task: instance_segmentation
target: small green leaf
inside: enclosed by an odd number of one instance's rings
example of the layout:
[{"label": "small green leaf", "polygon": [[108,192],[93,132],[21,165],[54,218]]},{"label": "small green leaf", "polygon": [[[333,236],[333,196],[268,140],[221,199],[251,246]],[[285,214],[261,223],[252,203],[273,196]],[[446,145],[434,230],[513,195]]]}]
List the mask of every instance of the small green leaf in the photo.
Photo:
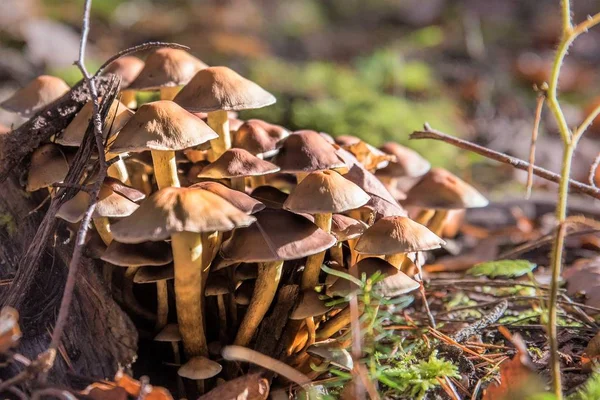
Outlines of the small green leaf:
[{"label": "small green leaf", "polygon": [[493,261],[481,263],[474,266],[467,271],[467,274],[477,276],[486,276],[490,278],[503,277],[519,277],[528,273],[535,269],[537,265],[526,260],[500,260],[498,261]]}]

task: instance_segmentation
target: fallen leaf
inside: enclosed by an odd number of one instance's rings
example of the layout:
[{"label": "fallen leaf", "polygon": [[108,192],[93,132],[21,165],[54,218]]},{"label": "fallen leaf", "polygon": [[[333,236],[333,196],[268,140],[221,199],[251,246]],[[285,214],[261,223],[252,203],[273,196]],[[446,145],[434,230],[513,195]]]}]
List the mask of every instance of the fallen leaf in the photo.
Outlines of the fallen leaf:
[{"label": "fallen leaf", "polygon": [[528,273],[535,269],[537,265],[526,260],[500,260],[498,261],[493,261],[481,263],[474,266],[467,271],[467,274],[477,276],[486,276],[490,278],[503,277],[519,277]]},{"label": "fallen leaf", "polygon": [[263,378],[258,374],[254,374],[250,375],[247,375],[234,379],[218,386],[198,399],[199,400],[266,400],[269,393],[269,385],[267,379]]}]

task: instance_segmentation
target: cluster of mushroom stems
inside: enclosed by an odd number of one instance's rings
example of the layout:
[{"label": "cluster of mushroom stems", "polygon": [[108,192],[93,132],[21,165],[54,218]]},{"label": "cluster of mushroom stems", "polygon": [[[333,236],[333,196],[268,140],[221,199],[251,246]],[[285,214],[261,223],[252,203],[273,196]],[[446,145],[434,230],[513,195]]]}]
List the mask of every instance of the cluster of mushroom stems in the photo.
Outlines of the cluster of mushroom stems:
[{"label": "cluster of mushroom stems", "polygon": [[[182,364],[178,341],[183,345],[185,360],[178,374],[201,382],[222,372],[217,348],[231,343],[251,348],[282,284],[297,284],[301,293],[287,323],[298,333],[287,343],[288,362],[308,373],[313,359],[347,365],[349,361],[331,357],[331,348],[346,351],[333,339],[349,328],[349,307],[326,307],[327,300],[355,296],[359,288],[352,282],[323,272],[322,265],[362,278],[380,272],[385,276],[376,289],[387,296],[402,296],[420,287],[422,253],[444,246],[444,226],[449,214],[469,208],[486,206],[487,200],[475,189],[445,169],[435,168],[413,151],[391,141],[379,149],[354,136],[336,136],[309,130],[292,131],[261,120],[239,120],[236,112],[264,107],[275,103],[275,96],[227,67],[210,67],[185,51],[165,48],[152,52],[145,61],[129,56],[117,60],[104,72],[121,78],[121,99],[113,103],[103,126],[108,158],[119,157],[109,169],[93,215],[94,228],[87,246],[87,255],[103,260],[106,285],[112,289],[116,268],[125,266],[118,299],[133,317],[153,321],[157,341],[172,343],[175,364]],[[53,197],[53,185],[64,181],[72,154],[81,143],[93,114],[90,102],[83,107],[65,130],[35,150],[31,157],[26,191],[48,190]],[[67,92],[69,88],[61,79],[42,75],[0,105],[27,118]],[[62,206],[57,215],[74,230],[86,211],[90,196],[83,190]],[[149,310],[133,291],[138,284],[156,285],[156,310]],[[136,92],[157,91],[157,101],[137,105]],[[176,310],[168,309],[173,298]]]}]

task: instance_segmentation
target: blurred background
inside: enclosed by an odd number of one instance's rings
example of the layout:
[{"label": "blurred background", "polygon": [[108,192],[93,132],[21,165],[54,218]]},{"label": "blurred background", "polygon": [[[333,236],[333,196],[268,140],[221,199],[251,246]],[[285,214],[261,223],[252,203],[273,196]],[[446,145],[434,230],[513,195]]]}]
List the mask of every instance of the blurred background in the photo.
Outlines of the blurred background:
[{"label": "blurred background", "polygon": [[[433,127],[524,159],[527,158],[536,98],[533,85],[548,80],[559,29],[558,0],[242,0],[94,0],[87,63],[91,70],[120,49],[151,40],[176,42],[189,46],[192,53],[210,65],[227,65],[274,93],[279,101],[274,106],[241,114],[241,118],[260,118],[294,129],[314,129],[336,135],[356,135],[377,146],[391,139],[407,145],[409,133],[429,122]],[[72,64],[78,53],[83,0],[0,0],[0,101],[41,72],[60,76],[71,85],[81,77]],[[577,40],[564,67],[560,87],[569,125],[578,125],[599,94],[600,30],[594,30]],[[501,194],[508,189],[522,192],[523,174],[435,141],[416,141],[409,144],[438,166],[446,166],[478,184]],[[550,112],[544,111],[538,145],[538,164],[555,171],[559,169],[561,145]],[[580,144],[573,177],[587,182],[590,166],[600,150],[600,121]],[[574,0],[575,22],[600,10],[599,0]],[[8,125],[21,123],[11,114],[0,111],[0,123]]]}]

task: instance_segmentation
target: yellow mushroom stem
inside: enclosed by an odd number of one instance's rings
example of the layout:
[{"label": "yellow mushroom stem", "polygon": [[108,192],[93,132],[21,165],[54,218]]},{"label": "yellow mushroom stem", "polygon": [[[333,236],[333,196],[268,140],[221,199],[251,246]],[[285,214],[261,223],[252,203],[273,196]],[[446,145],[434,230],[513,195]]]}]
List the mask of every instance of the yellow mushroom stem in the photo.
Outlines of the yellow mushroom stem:
[{"label": "yellow mushroom stem", "polygon": [[211,140],[211,150],[209,153],[209,161],[213,162],[223,154],[227,150],[231,147],[231,137],[229,127],[229,120],[227,112],[228,111],[218,110],[216,111],[208,112],[207,119],[207,124],[218,134],[218,138]]},{"label": "yellow mushroom stem", "polygon": [[435,213],[435,210],[429,209],[424,209],[419,212],[419,213],[414,220],[416,222],[423,225],[427,225]]},{"label": "yellow mushroom stem", "polygon": [[297,172],[296,174],[297,184],[298,184],[308,176],[310,174],[307,172]]},{"label": "yellow mushroom stem", "polygon": [[125,164],[118,154],[107,152],[105,157],[107,161],[112,159],[118,156],[118,160],[113,163],[108,167],[107,171],[107,175],[110,177],[115,178],[126,184],[130,184],[129,175]]},{"label": "yellow mushroom stem", "polygon": [[288,355],[291,354],[297,353],[304,348],[307,341],[309,337],[308,327],[305,325],[303,325],[296,335],[293,342],[290,347],[288,351]]},{"label": "yellow mushroom stem", "polygon": [[220,338],[222,343],[225,343],[227,339],[227,312],[223,295],[219,294],[217,297],[217,302],[219,321],[219,332]]},{"label": "yellow mushroom stem", "polygon": [[307,327],[308,335],[307,340],[303,347],[299,350],[302,352],[306,351],[307,348],[311,345],[315,343],[316,333],[316,328],[313,317],[310,317],[305,319],[306,327]]},{"label": "yellow mushroom stem", "polygon": [[245,182],[245,178],[243,177],[235,177],[230,179],[231,185],[231,189],[233,189],[241,192],[245,192],[245,186],[246,188]]},{"label": "yellow mushroom stem", "polygon": [[169,311],[168,302],[168,291],[167,280],[159,280],[156,282],[157,296],[157,309],[156,326],[156,330],[159,331],[167,325],[168,319],[168,309]]},{"label": "yellow mushroom stem", "polygon": [[259,175],[261,176],[254,176],[250,177],[250,185],[253,189],[257,187],[266,185],[266,177],[263,175]]},{"label": "yellow mushroom stem", "polygon": [[159,189],[167,187],[181,187],[177,173],[176,157],[174,151],[155,151],[151,151],[153,162],[155,178]]},{"label": "yellow mushroom stem", "polygon": [[405,253],[395,253],[397,254],[386,255],[384,258],[388,263],[399,269],[400,269],[406,257]]},{"label": "yellow mushroom stem", "polygon": [[121,92],[121,97],[120,101],[127,107],[131,109],[133,109],[137,108],[136,90],[124,90],[122,91]]},{"label": "yellow mushroom stem", "polygon": [[208,357],[208,349],[204,331],[204,326],[202,286],[202,264],[203,260],[202,256],[203,250],[201,235],[197,233],[187,232],[180,232],[171,234],[171,244],[173,253],[174,265],[175,297],[179,328],[182,338],[185,353],[188,357],[201,356]]},{"label": "yellow mushroom stem", "polygon": [[260,263],[258,276],[250,303],[238,330],[234,343],[235,345],[246,346],[249,344],[265,314],[266,314],[275,296],[281,276],[283,261],[276,261],[274,262]]},{"label": "yellow mushroom stem", "polygon": [[427,225],[430,230],[437,235],[440,236],[443,230],[448,214],[448,210],[437,210]]},{"label": "yellow mushroom stem", "polygon": [[97,232],[104,243],[107,247],[113,240],[113,236],[111,232],[110,223],[108,217],[96,217],[92,219]]},{"label": "yellow mushroom stem", "polygon": [[327,339],[331,337],[339,331],[349,325],[351,321],[350,308],[346,306],[343,310],[327,321],[325,322],[316,334],[316,339],[320,341]]},{"label": "yellow mushroom stem", "polygon": [[[400,271],[410,276],[414,276],[417,271],[416,269],[416,265],[407,255],[402,262],[400,266]],[[415,253],[415,260],[417,256],[417,253]]]},{"label": "yellow mushroom stem", "polygon": [[[313,289],[318,283],[319,276],[325,256],[325,251],[309,256],[307,259],[304,271],[302,276],[301,289],[304,290]],[[314,215],[315,224],[321,229],[328,233],[331,231],[332,217],[332,213],[318,213]]]},{"label": "yellow mushroom stem", "polygon": [[175,86],[171,87],[161,87],[160,90],[160,100],[173,100],[180,90],[182,88],[179,86]]},{"label": "yellow mushroom stem", "polygon": [[331,259],[336,262],[341,266],[344,266],[344,262],[343,249],[342,242],[337,242],[334,246],[329,249]]}]

